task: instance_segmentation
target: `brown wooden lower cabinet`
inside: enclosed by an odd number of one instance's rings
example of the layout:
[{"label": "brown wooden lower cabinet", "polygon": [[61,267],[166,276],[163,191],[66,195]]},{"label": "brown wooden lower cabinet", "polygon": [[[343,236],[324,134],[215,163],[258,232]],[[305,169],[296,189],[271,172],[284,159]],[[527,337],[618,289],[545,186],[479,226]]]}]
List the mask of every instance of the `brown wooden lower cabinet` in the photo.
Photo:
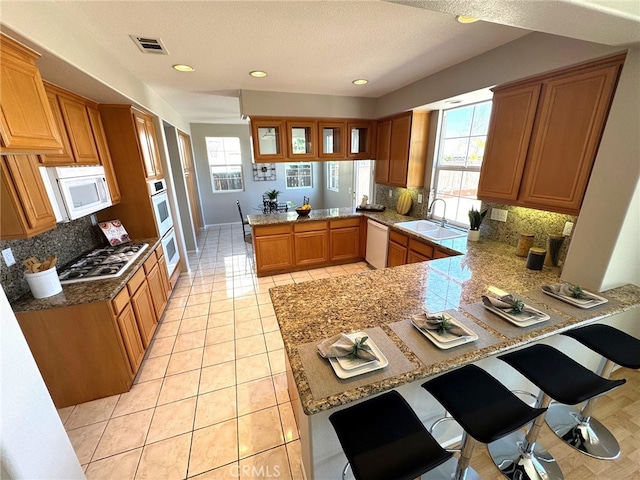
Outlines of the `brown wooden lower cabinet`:
[{"label": "brown wooden lower cabinet", "polygon": [[406,264],[422,262],[452,256],[449,252],[439,247],[407,236],[391,229],[389,237],[387,267],[393,267]]},{"label": "brown wooden lower cabinet", "polygon": [[258,273],[270,272],[277,271],[282,271],[294,267],[293,250],[293,240],[291,232],[286,234],[272,235],[261,237],[255,237],[254,248],[256,252],[256,268]]},{"label": "brown wooden lower cabinet", "polygon": [[407,254],[408,250],[407,247],[390,241],[388,249],[387,267],[393,267],[407,264]]},{"label": "brown wooden lower cabinet", "polygon": [[[141,265],[124,287],[111,300],[15,314],[56,406],[60,408],[129,391],[166,304],[171,287],[162,250],[151,253],[145,263],[150,273],[145,275],[145,267]],[[163,301],[154,304],[154,295]]]}]

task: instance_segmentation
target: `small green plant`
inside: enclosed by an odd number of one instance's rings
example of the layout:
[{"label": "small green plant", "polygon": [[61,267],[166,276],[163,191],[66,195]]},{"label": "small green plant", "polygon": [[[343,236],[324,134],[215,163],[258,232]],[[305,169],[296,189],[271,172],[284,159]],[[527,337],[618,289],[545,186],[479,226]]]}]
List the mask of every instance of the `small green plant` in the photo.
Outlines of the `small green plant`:
[{"label": "small green plant", "polygon": [[278,197],[281,192],[275,189],[272,190],[264,192],[266,193],[264,194],[271,200],[277,200]]},{"label": "small green plant", "polygon": [[486,209],[481,212],[473,207],[468,211],[470,226],[470,230],[478,230],[488,210]]},{"label": "small green plant", "polygon": [[520,300],[514,300],[514,301],[512,305],[512,311],[515,313],[521,313],[523,310],[525,306],[524,302]]},{"label": "small green plant", "polygon": [[354,344],[353,352],[349,355],[353,358],[359,358],[360,354],[360,351],[365,351],[373,354],[370,346],[365,343],[369,338],[366,336],[360,337],[355,339]]},{"label": "small green plant", "polygon": [[577,299],[580,299],[584,297],[585,295],[582,288],[578,285],[577,285],[571,288],[572,294],[572,296]]}]

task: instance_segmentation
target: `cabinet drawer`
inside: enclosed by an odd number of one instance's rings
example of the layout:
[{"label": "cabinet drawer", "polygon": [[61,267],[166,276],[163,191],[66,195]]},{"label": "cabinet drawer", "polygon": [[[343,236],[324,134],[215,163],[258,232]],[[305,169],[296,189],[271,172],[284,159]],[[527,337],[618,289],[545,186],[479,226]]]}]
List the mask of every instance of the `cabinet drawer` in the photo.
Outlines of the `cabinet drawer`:
[{"label": "cabinet drawer", "polygon": [[418,241],[413,239],[409,239],[409,249],[414,251],[418,253],[423,256],[428,257],[429,259],[433,258],[434,247],[430,245],[422,243]]},{"label": "cabinet drawer", "polygon": [[133,295],[138,289],[145,279],[145,273],[143,268],[139,268],[127,284],[127,287],[130,295]]},{"label": "cabinet drawer", "polygon": [[164,256],[164,252],[163,249],[162,244],[159,244],[155,251],[156,258],[159,259]]},{"label": "cabinet drawer", "polygon": [[340,228],[351,227],[356,227],[360,225],[361,220],[358,216],[358,218],[350,218],[331,220],[330,223],[330,229]]},{"label": "cabinet drawer", "polygon": [[288,223],[283,225],[259,226],[254,227],[255,237],[273,235],[286,234],[291,233],[291,227]]},{"label": "cabinet drawer", "polygon": [[395,231],[391,230],[390,229],[389,240],[399,244],[406,247],[408,245],[409,239],[408,237]]},{"label": "cabinet drawer", "polygon": [[157,262],[157,257],[153,254],[149,256],[149,257],[144,263],[143,265],[145,273],[148,275],[149,273],[156,264]]},{"label": "cabinet drawer", "polygon": [[324,221],[320,221],[316,222],[307,222],[299,224],[294,224],[294,230],[296,233],[300,232],[304,232],[324,230],[328,229],[328,222]]},{"label": "cabinet drawer", "polygon": [[129,294],[128,289],[124,288],[111,300],[116,316],[120,313],[129,302]]}]

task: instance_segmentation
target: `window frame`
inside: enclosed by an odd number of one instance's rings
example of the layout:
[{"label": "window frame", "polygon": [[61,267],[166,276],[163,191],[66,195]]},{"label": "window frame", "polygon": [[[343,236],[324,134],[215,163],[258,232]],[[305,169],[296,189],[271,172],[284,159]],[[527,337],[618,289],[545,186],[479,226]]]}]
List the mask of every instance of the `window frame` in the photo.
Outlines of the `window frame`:
[{"label": "window frame", "polygon": [[[306,189],[313,188],[313,163],[310,161],[301,161],[297,162],[289,162],[285,163],[285,190],[293,190]],[[289,177],[294,178],[303,178],[308,177],[310,185],[294,186],[289,186]],[[304,165],[308,165],[309,175],[290,175],[290,171],[296,170],[300,168],[305,168]],[[296,166],[296,168],[291,169],[291,166]]]},{"label": "window frame", "polygon": [[[234,136],[205,136],[205,145],[207,153],[207,159],[213,194],[230,193],[245,192],[244,172],[242,154],[242,145],[240,137]],[[224,163],[212,163],[213,158],[210,154],[209,139],[221,140],[223,145],[224,155]],[[238,151],[229,151],[228,154],[237,154],[240,160],[231,163],[227,157],[227,152],[224,148],[225,139],[237,139]],[[217,182],[225,182],[229,187],[233,181],[240,181],[240,188],[216,189]],[[214,172],[214,169],[225,169],[225,174]],[[220,178],[216,178],[215,175],[225,175]]]},{"label": "window frame", "polygon": [[339,163],[336,161],[326,161],[326,187],[328,191],[339,192]]}]

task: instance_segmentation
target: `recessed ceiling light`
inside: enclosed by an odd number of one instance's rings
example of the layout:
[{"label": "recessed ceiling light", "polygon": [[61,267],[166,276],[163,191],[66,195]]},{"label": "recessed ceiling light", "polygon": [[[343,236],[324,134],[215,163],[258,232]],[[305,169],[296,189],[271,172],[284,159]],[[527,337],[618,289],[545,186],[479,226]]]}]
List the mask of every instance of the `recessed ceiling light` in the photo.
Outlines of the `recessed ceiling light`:
[{"label": "recessed ceiling light", "polygon": [[354,79],[352,83],[356,85],[364,85],[368,83],[369,81],[365,79],[356,79],[355,81]]},{"label": "recessed ceiling light", "polygon": [[469,16],[465,16],[459,15],[460,16],[456,16],[456,20],[460,23],[465,24],[475,23],[475,22],[479,21],[479,19],[474,17]]},{"label": "recessed ceiling light", "polygon": [[192,67],[188,65],[184,64],[176,64],[172,66],[175,70],[182,72],[193,72],[195,69]]},{"label": "recessed ceiling light", "polygon": [[248,73],[253,77],[260,78],[266,77],[267,75],[267,73],[263,71],[252,71]]}]

